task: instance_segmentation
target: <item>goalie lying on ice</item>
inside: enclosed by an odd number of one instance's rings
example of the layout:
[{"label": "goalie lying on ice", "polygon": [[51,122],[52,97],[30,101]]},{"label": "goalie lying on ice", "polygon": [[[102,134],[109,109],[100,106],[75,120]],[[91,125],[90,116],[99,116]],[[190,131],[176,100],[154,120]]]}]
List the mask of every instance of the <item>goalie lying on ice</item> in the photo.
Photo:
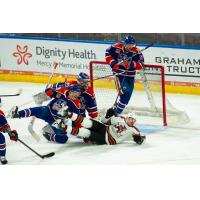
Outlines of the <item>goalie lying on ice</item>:
[{"label": "goalie lying on ice", "polygon": [[[101,145],[104,144],[113,145],[121,143],[126,140],[131,136],[136,143],[140,145],[144,142],[145,138],[145,136],[141,136],[139,131],[134,125],[136,120],[130,115],[125,116],[127,117],[117,116],[112,116],[114,115],[114,111],[110,108],[107,112],[106,116],[102,119],[102,123],[93,119],[86,118],[76,114],[68,111],[69,110],[61,110],[63,111],[59,113],[67,118],[71,119],[76,125],[77,126],[73,127],[63,124],[63,127],[67,133],[67,134],[71,134],[80,138],[84,138],[88,141],[92,142],[92,143]],[[53,138],[52,135],[48,138]]]}]

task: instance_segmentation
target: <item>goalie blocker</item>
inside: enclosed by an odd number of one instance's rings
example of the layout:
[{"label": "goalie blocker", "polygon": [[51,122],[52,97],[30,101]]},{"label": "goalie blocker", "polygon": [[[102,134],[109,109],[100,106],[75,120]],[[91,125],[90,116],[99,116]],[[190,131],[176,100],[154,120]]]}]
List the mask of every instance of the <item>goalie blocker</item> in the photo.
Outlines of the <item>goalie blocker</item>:
[{"label": "goalie blocker", "polygon": [[[107,144],[109,145],[113,145],[121,143],[131,137],[132,137],[135,142],[140,145],[144,142],[145,138],[145,136],[140,136],[140,132],[134,125],[135,121],[136,121],[132,116],[128,115],[126,116],[128,117],[117,116],[113,116],[114,112],[109,109],[105,118],[102,119],[102,123],[98,121],[84,117],[81,116],[74,113],[71,113],[65,110],[65,112],[62,112],[66,117],[71,119],[74,123],[75,127],[72,127],[66,126],[66,130],[68,134],[71,134],[80,138],[82,138],[86,139],[86,140],[99,145]],[[76,128],[80,127],[81,124],[82,128]]]}]

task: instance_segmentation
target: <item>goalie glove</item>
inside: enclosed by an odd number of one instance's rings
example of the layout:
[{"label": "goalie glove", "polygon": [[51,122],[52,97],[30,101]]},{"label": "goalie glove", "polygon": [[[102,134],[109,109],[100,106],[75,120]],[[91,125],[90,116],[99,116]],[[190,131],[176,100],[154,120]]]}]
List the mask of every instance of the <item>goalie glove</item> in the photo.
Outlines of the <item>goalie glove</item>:
[{"label": "goalie glove", "polygon": [[145,141],[146,137],[146,136],[137,135],[133,135],[133,139],[136,143],[140,145]]}]

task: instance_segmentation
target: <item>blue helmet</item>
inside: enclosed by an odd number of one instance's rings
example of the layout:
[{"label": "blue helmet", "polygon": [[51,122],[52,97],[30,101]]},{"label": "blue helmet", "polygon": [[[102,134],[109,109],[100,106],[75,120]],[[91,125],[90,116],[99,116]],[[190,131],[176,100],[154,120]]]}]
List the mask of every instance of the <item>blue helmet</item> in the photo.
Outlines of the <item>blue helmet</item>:
[{"label": "blue helmet", "polygon": [[80,87],[76,85],[70,85],[68,89],[70,90],[68,91],[74,91],[81,92]]},{"label": "blue helmet", "polygon": [[89,81],[89,77],[86,73],[82,72],[80,73],[79,74],[77,78],[77,81],[81,83],[85,82],[86,83],[90,82]]},{"label": "blue helmet", "polygon": [[125,44],[134,44],[135,45],[136,44],[135,40],[133,36],[127,36],[124,41]]}]

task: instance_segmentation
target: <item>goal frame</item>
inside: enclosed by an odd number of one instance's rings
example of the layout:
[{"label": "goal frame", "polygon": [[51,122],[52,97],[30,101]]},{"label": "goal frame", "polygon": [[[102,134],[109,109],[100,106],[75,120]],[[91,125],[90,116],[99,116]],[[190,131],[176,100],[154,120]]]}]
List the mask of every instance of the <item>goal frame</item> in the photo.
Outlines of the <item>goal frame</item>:
[{"label": "goal frame", "polygon": [[[166,98],[165,81],[165,75],[164,66],[160,65],[146,64],[144,64],[144,67],[152,68],[157,69],[159,69],[161,73],[160,76],[161,74],[161,82],[162,86],[161,84],[162,100],[162,111],[163,119],[162,117],[163,123],[164,124],[162,125],[167,126],[167,115],[166,102]],[[94,83],[92,83],[96,80],[94,79],[93,66],[96,64],[110,65],[108,63],[104,61],[100,61],[96,60],[97,61],[90,61],[89,67],[90,77],[90,84],[93,90],[94,90]],[[107,77],[98,77],[98,81],[99,79],[103,79]],[[113,76],[115,75],[112,75],[109,77]]]}]

